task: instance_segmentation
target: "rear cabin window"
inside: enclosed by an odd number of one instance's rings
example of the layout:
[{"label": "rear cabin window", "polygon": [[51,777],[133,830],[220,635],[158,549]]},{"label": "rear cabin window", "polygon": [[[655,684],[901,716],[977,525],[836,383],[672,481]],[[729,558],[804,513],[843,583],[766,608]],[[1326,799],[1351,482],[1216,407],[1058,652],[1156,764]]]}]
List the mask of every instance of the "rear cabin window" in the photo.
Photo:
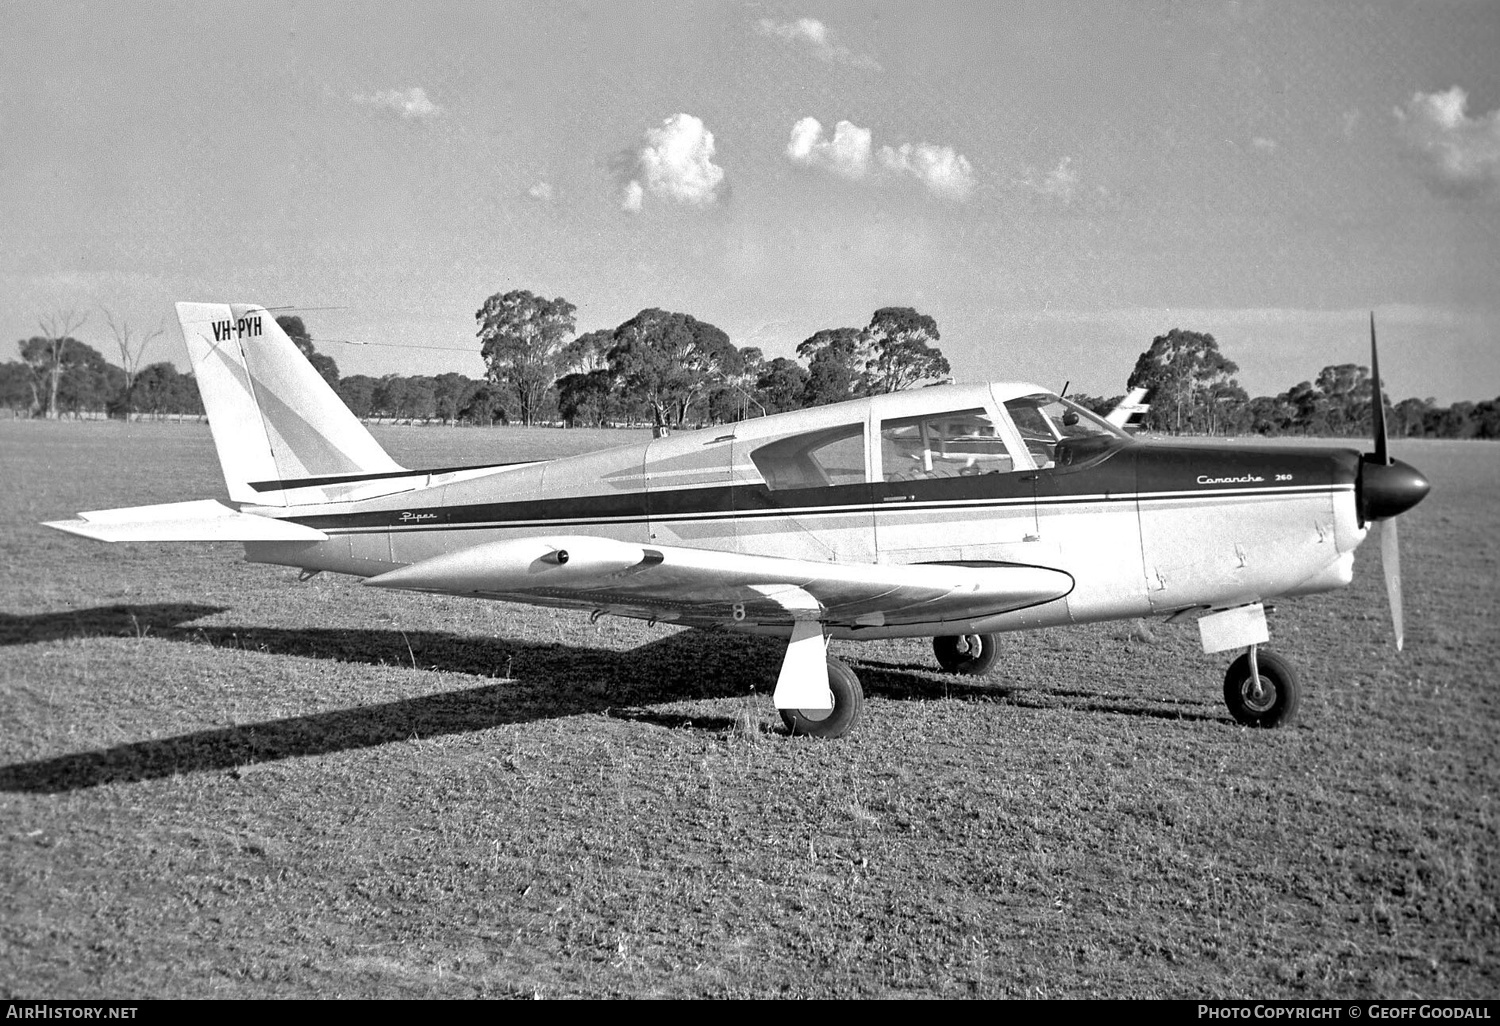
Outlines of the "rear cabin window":
[{"label": "rear cabin window", "polygon": [[888,482],[949,477],[974,476],[992,473],[1007,473],[1014,469],[1012,459],[994,422],[983,409],[972,409],[882,422],[880,439],[883,479]]},{"label": "rear cabin window", "polygon": [[856,423],[781,439],[755,449],[750,455],[758,471],[772,490],[811,488],[864,483],[866,479],[864,425]]}]

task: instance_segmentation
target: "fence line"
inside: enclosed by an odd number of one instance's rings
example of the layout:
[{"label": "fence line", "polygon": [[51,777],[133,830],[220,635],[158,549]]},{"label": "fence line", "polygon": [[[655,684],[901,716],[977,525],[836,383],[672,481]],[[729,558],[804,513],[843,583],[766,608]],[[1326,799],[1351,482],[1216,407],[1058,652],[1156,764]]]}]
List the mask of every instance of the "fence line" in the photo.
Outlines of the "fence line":
[{"label": "fence line", "polygon": [[[152,413],[132,412],[128,419],[133,422],[205,423],[207,419],[206,414],[184,413]],[[120,420],[125,418],[111,416],[106,410],[82,410],[61,413],[55,420],[93,421]],[[13,420],[48,420],[45,416],[27,409],[0,407],[0,415]]]}]

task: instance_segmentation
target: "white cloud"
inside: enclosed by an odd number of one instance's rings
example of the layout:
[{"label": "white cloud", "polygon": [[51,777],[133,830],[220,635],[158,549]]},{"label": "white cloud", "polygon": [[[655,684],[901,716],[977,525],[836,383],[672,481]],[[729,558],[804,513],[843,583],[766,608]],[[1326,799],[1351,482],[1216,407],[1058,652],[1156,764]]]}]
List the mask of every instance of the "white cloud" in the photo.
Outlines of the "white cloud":
[{"label": "white cloud", "polygon": [[817,19],[805,17],[786,22],[778,22],[769,18],[760,19],[755,30],[763,36],[780,39],[790,44],[808,47],[815,56],[828,63],[835,63],[866,70],[881,71],[881,65],[871,56],[855,53],[848,48],[834,43],[826,25]]},{"label": "white cloud", "polygon": [[1274,152],[1277,148],[1277,143],[1273,138],[1257,136],[1252,139],[1251,145],[1255,150],[1266,153]]},{"label": "white cloud", "polygon": [[1469,117],[1466,112],[1468,95],[1462,88],[1455,86],[1445,92],[1426,94],[1418,91],[1405,106],[1394,111],[1402,137],[1423,162],[1425,173],[1432,188],[1443,195],[1465,197],[1500,197],[1500,108],[1480,117]]},{"label": "white cloud", "polygon": [[887,170],[917,178],[934,194],[957,201],[964,201],[972,192],[976,181],[970,161],[950,147],[925,143],[904,144],[897,149],[886,146],[880,149],[880,162]]},{"label": "white cloud", "polygon": [[413,87],[405,90],[391,89],[367,95],[358,93],[352,97],[355,102],[394,112],[404,119],[424,120],[443,114],[443,108],[433,103],[422,87]]},{"label": "white cloud", "polygon": [[1035,181],[1028,176],[1022,183],[1044,197],[1051,199],[1066,205],[1073,201],[1079,181],[1079,175],[1072,167],[1072,157],[1063,155],[1056,167],[1039,181]]},{"label": "white cloud", "polygon": [[831,138],[825,137],[823,126],[815,118],[805,117],[793,124],[785,155],[795,163],[827,171],[852,180],[864,179],[877,169],[888,176],[916,178],[936,195],[958,201],[966,200],[975,186],[974,170],[968,159],[951,148],[924,143],[881,147],[875,161],[872,132],[847,121],[838,121]]},{"label": "white cloud", "polygon": [[630,213],[638,213],[642,209],[644,194],[644,189],[638,181],[631,180],[624,188],[621,203],[623,210]]},{"label": "white cloud", "polygon": [[550,183],[543,181],[539,181],[531,186],[527,192],[529,196],[544,203],[550,202],[554,196],[554,190]]},{"label": "white cloud", "polygon": [[626,183],[622,204],[627,211],[639,211],[646,193],[659,198],[691,206],[706,207],[716,203],[725,177],[725,169],[713,163],[715,148],[714,137],[698,117],[679,112],[645,134],[642,147],[634,153],[630,173],[633,177]]},{"label": "white cloud", "polygon": [[831,48],[827,28],[821,21],[811,18],[803,18],[787,22],[778,22],[769,18],[763,18],[758,22],[757,31],[763,35],[779,38],[789,42],[804,42],[817,50],[825,50]]},{"label": "white cloud", "polygon": [[872,135],[870,130],[859,127],[846,120],[837,122],[832,139],[824,139],[822,125],[813,117],[804,117],[793,126],[786,153],[793,162],[825,169],[844,177],[855,179],[863,178],[870,170],[872,146]]}]

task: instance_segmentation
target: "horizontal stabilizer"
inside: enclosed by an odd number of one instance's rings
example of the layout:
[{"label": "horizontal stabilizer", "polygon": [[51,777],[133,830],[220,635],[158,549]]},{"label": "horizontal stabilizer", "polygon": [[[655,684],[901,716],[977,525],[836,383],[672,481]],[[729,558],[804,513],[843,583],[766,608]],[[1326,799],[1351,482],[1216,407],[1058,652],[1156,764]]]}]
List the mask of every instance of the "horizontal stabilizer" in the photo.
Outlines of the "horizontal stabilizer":
[{"label": "horizontal stabilizer", "polygon": [[293,541],[323,541],[328,537],[321,531],[284,520],[238,512],[213,499],[83,512],[74,520],[48,522],[43,525],[104,542],[192,541],[197,542]]}]

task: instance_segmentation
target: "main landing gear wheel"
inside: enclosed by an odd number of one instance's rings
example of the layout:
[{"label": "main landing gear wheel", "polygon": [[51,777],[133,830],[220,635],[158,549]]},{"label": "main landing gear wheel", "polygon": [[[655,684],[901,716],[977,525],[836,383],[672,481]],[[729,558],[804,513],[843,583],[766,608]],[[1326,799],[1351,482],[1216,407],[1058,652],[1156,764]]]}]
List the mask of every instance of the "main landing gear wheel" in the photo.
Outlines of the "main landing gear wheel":
[{"label": "main landing gear wheel", "polygon": [[836,658],[828,657],[827,662],[828,681],[833,701],[832,710],[810,709],[783,709],[779,711],[784,723],[793,735],[827,738],[838,738],[850,732],[861,718],[863,703],[863,692],[857,677],[850,668]]},{"label": "main landing gear wheel", "polygon": [[998,654],[997,636],[992,634],[971,634],[967,635],[935,637],[933,641],[934,652],[941,667],[951,673],[976,676],[985,674],[993,666]]},{"label": "main landing gear wheel", "polygon": [[1249,652],[1243,654],[1231,664],[1225,676],[1224,693],[1226,703],[1235,720],[1241,724],[1252,727],[1271,728],[1290,724],[1295,718],[1299,707],[1301,686],[1297,674],[1290,663],[1265,649],[1257,649],[1258,681],[1252,672]]}]

